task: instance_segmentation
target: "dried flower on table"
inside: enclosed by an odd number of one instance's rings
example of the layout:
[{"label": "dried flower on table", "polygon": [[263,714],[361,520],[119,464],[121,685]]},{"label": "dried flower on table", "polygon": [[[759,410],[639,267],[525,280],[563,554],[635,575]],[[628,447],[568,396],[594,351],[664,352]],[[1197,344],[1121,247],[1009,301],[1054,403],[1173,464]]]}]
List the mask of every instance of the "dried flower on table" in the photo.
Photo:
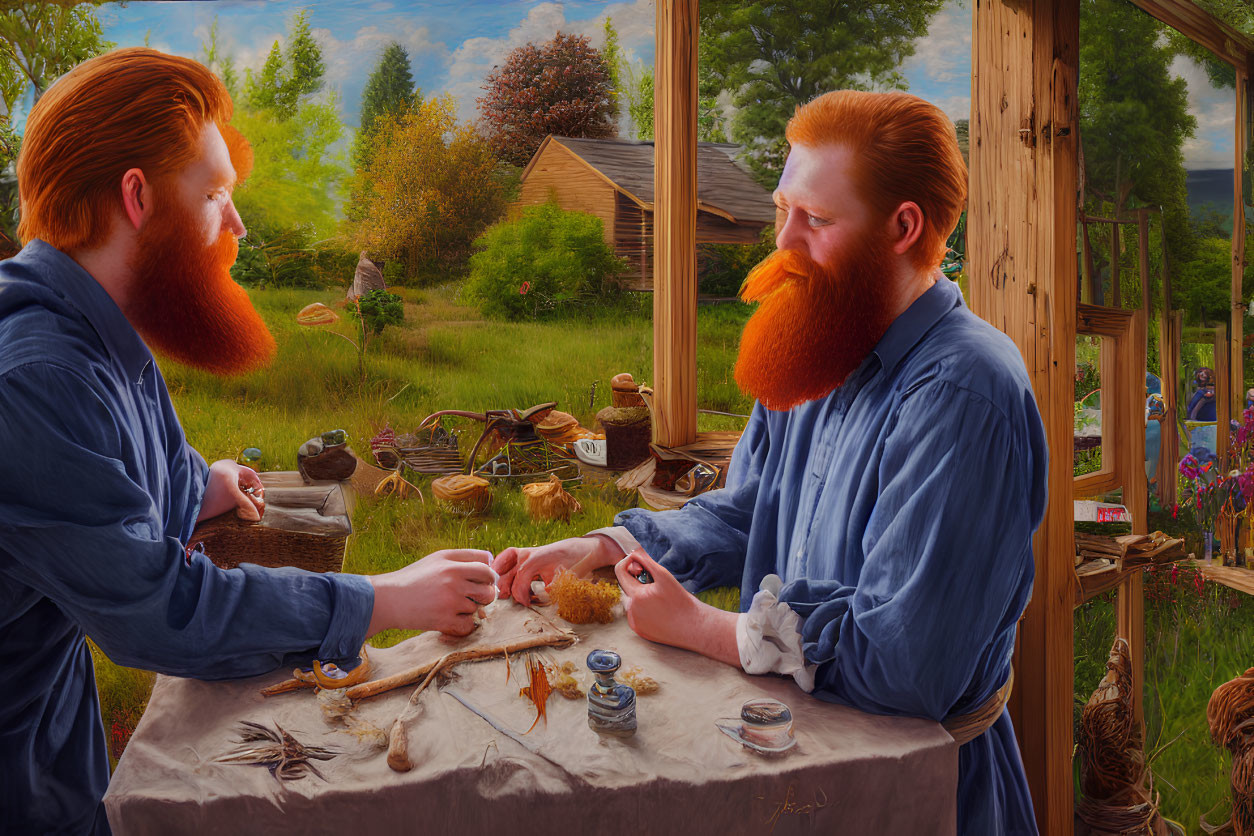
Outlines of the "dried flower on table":
[{"label": "dried flower on table", "polygon": [[339,753],[333,750],[303,744],[276,724],[274,730],[253,722],[242,721],[241,738],[242,745],[234,751],[219,757],[218,761],[251,765],[264,765],[278,781],[299,779],[309,772],[325,781],[327,779],[308,761],[312,760],[328,760]]},{"label": "dried flower on table", "polygon": [[551,671],[551,684],[554,691],[567,699],[574,700],[585,697],[585,692],[574,675],[577,669],[576,665],[568,660],[559,667]]},{"label": "dried flower on table", "polygon": [[633,688],[637,696],[646,696],[657,692],[660,687],[658,682],[651,677],[644,675],[642,669],[638,666],[633,666],[619,675],[619,681]]},{"label": "dried flower on table", "polygon": [[317,692],[316,697],[324,718],[329,725],[342,725],[345,732],[353,735],[363,742],[383,749],[388,743],[387,733],[371,723],[353,714],[354,703],[347,695],[347,688],[339,689],[322,689]]},{"label": "dried flower on table", "polygon": [[584,624],[595,622],[608,623],[613,620],[613,607],[618,602],[621,592],[617,584],[607,581],[591,581],[578,578],[573,572],[564,569],[558,571],[548,588],[551,599],[556,604],[558,615],[571,623]]},{"label": "dried flower on table", "polygon": [[550,686],[548,675],[548,667],[541,661],[533,657],[529,659],[527,667],[528,671],[529,685],[520,690],[520,695],[528,698],[535,706],[537,710],[536,719],[526,733],[532,730],[542,717],[546,719],[546,704],[552,690]]}]

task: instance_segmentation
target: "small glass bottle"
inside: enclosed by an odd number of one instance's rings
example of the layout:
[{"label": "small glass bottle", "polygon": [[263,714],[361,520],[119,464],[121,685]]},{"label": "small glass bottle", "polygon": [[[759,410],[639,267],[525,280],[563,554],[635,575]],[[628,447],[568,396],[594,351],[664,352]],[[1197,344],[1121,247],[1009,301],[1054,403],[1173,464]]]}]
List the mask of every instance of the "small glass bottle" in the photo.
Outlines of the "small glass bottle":
[{"label": "small glass bottle", "polygon": [[596,681],[588,692],[588,722],[590,727],[599,733],[626,736],[634,734],[636,729],[635,692],[630,686],[615,681],[614,674],[621,666],[621,658],[616,652],[604,650],[594,650],[587,656],[587,666],[595,675]]}]

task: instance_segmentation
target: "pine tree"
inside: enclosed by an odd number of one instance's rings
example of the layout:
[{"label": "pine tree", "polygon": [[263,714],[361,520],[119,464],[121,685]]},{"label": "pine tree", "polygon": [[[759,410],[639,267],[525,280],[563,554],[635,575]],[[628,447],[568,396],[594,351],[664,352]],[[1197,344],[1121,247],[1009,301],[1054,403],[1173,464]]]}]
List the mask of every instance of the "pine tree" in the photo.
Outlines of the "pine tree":
[{"label": "pine tree", "polygon": [[296,14],[291,24],[289,44],[285,55],[287,73],[276,96],[276,102],[280,115],[285,118],[291,116],[295,111],[300,97],[318,92],[322,88],[325,69],[320,46],[311,34],[306,11],[302,10]]},{"label": "pine tree", "polygon": [[364,156],[377,121],[383,115],[396,113],[417,103],[421,97],[415,89],[407,52],[398,42],[392,42],[383,50],[379,61],[367,82],[362,96],[360,128],[354,147],[354,160],[360,166],[367,162]]}]

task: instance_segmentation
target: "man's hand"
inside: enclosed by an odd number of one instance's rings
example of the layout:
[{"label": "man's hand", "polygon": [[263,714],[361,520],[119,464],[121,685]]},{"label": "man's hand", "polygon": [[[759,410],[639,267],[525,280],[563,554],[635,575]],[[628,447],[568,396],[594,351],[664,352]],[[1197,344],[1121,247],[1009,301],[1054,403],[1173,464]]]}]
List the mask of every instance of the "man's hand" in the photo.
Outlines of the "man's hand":
[{"label": "man's hand", "polygon": [[520,604],[527,605],[532,602],[531,584],[536,578],[548,585],[559,568],[571,568],[581,577],[600,567],[614,565],[623,555],[623,551],[610,537],[599,535],[593,537],[569,538],[538,547],[511,547],[504,550],[493,559],[492,567],[500,576],[497,584],[500,597],[512,597]]},{"label": "man's hand", "polygon": [[205,491],[197,522],[217,516],[234,508],[241,519],[258,522],[264,512],[264,488],[257,473],[251,469],[230,460],[220,460],[214,462],[210,467]]},{"label": "man's hand", "polygon": [[455,636],[465,636],[475,628],[474,615],[480,606],[491,603],[496,597],[495,582],[498,576],[488,565],[492,555],[484,550],[452,549],[434,552],[394,572],[367,577],[375,590],[375,601],[367,636],[389,628],[432,630]]},{"label": "man's hand", "polygon": [[[641,549],[636,549],[616,564],[614,570],[624,594],[623,602],[629,625],[640,636],[648,640],[693,651],[740,668],[741,664],[736,637],[736,623],[739,615],[707,605],[683,588],[670,572],[654,561]],[[642,583],[637,577],[646,570],[653,579],[651,583]]]}]

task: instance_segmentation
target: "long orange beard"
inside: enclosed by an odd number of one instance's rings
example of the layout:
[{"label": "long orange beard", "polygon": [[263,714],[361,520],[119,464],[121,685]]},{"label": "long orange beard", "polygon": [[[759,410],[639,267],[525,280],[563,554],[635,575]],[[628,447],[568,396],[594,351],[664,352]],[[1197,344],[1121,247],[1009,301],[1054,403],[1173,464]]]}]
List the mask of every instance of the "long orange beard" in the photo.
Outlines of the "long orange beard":
[{"label": "long orange beard", "polygon": [[889,301],[892,284],[888,267],[887,244],[867,235],[828,265],[821,265],[800,251],[778,250],[750,272],[740,293],[744,301],[760,303],[743,332],[734,374],[739,386],[769,409],[783,411],[830,394],[858,367],[891,324]]},{"label": "long orange beard", "polygon": [[238,242],[228,230],[210,246],[198,245],[195,225],[187,213],[168,199],[160,202],[161,211],[140,231],[127,313],[128,319],[150,347],[184,364],[222,375],[237,375],[267,365],[276,352],[276,343],[245,291],[231,278],[229,270],[238,255]]}]

